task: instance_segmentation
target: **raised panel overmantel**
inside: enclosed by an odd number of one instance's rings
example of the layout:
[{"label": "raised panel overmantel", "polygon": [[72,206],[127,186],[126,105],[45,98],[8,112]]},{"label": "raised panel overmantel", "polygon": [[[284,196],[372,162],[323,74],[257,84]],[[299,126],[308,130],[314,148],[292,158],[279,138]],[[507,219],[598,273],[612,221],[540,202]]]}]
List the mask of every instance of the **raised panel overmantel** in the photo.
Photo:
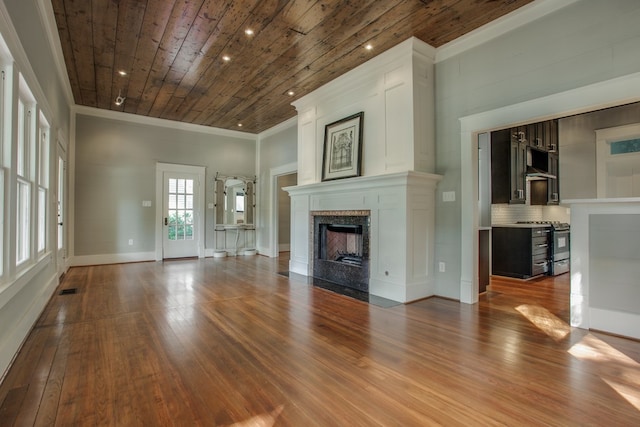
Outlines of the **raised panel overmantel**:
[{"label": "raised panel overmantel", "polygon": [[298,160],[299,168],[298,183],[303,185],[321,182],[325,125],[359,112],[364,112],[363,131],[362,176],[372,176],[412,170],[429,173],[433,173],[435,169],[434,154],[434,67],[435,49],[417,38],[411,38],[388,50],[293,103],[298,112]]},{"label": "raised panel overmantel", "polygon": [[290,271],[307,276],[311,275],[312,237],[311,217],[313,211],[370,210],[370,272],[369,293],[373,295],[401,302],[407,302],[434,295],[433,253],[434,219],[434,202],[436,186],[441,176],[421,172],[410,171],[369,177],[360,177],[284,188],[289,192],[292,202],[292,233]]}]

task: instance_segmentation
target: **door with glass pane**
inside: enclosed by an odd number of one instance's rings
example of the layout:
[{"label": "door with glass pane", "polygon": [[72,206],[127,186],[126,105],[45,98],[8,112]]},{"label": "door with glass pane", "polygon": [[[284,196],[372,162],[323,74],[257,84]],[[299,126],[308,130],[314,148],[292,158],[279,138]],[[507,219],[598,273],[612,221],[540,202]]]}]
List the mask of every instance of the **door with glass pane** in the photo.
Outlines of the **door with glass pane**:
[{"label": "door with glass pane", "polygon": [[198,176],[193,174],[164,172],[164,205],[165,209],[163,221],[163,258],[177,258],[198,256],[198,234],[201,230],[197,230],[198,196]]}]

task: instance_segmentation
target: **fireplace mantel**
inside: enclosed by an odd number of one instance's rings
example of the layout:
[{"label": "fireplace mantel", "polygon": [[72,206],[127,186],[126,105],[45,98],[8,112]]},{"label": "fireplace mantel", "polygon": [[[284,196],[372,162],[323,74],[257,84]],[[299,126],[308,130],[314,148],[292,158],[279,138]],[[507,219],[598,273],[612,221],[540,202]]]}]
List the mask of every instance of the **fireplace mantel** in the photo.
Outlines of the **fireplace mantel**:
[{"label": "fireplace mantel", "polygon": [[291,195],[291,250],[290,271],[301,275],[310,276],[313,238],[310,220],[312,211],[370,210],[370,265],[369,294],[404,303],[434,295],[434,282],[433,265],[435,188],[442,176],[426,173],[409,171],[405,172],[329,181],[284,188]]}]

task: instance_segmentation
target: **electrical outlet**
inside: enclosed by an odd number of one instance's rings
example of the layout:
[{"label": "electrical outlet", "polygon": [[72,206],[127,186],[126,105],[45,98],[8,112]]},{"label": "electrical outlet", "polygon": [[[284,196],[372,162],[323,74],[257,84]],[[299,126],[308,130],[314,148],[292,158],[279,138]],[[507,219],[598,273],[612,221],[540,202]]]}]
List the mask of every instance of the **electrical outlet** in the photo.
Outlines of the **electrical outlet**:
[{"label": "electrical outlet", "polygon": [[134,244],[134,240],[133,239],[129,239],[128,241],[128,245],[132,246]]},{"label": "electrical outlet", "polygon": [[440,261],[439,264],[439,272],[445,272],[446,270],[446,266],[445,262]]}]

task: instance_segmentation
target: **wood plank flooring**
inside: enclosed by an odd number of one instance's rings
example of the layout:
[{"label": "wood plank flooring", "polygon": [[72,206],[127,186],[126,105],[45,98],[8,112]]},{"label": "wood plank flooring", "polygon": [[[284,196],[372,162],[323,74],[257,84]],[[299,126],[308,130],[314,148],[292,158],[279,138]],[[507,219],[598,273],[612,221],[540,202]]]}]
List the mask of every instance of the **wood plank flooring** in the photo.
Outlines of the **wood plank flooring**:
[{"label": "wood plank flooring", "polygon": [[0,425],[52,426],[194,426],[238,425],[243,426],[497,426],[640,425],[640,342],[569,327],[569,275],[526,282],[493,279],[489,290],[475,306],[440,298],[433,298],[385,309],[310,286],[300,276],[285,277],[276,273],[286,269],[287,258],[273,259],[256,256],[71,268],[59,289],[77,288],[77,294],[53,296],[0,387]]}]

